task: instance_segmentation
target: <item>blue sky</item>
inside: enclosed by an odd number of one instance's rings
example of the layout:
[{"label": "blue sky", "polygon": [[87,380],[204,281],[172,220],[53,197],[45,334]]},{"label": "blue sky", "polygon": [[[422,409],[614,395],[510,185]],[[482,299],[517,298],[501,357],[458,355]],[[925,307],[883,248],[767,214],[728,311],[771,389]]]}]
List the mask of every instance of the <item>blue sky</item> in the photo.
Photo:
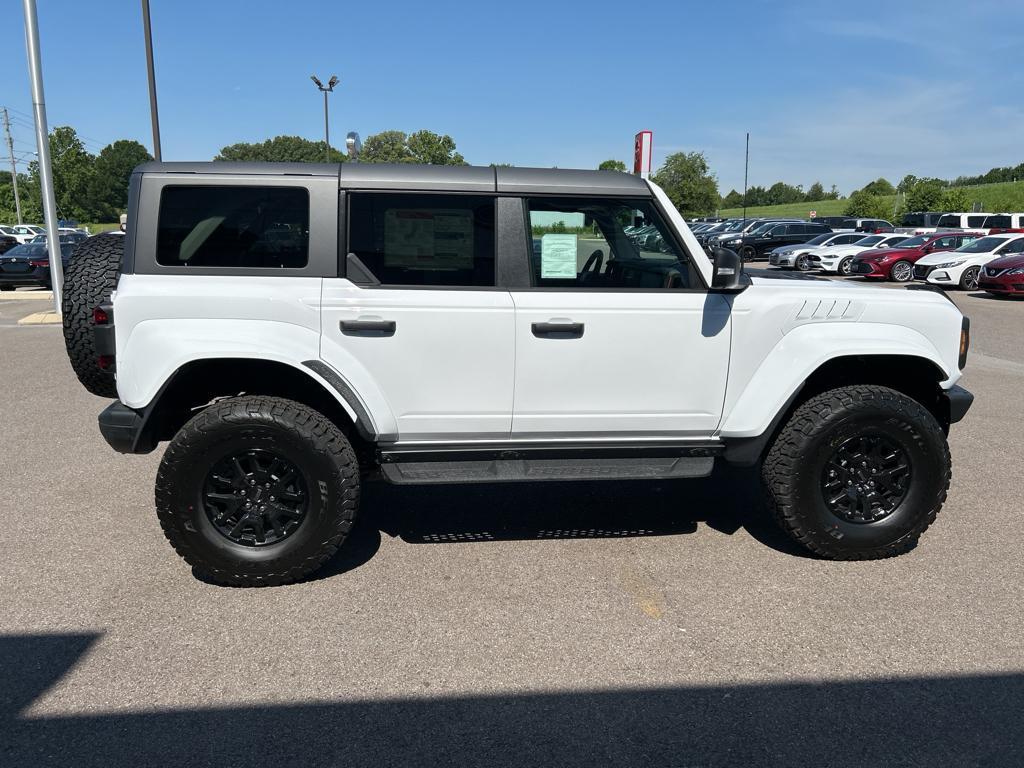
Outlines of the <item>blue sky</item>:
[{"label": "blue sky", "polygon": [[[377,3],[249,0],[151,0],[164,158],[179,160],[207,160],[226,144],[288,134],[322,138],[322,102],[308,75],[337,73],[342,83],[331,98],[332,136],[425,128],[452,135],[468,162],[587,168],[611,156],[630,162],[633,134],[640,129],[654,130],[655,165],[672,151],[704,151],[724,193],[743,184],[743,132],[751,131],[750,184],[833,182],[845,193],[882,174],[895,181],[906,173],[951,177],[1024,162],[1024,67],[1021,53],[1024,4],[1017,2],[727,2],[559,2],[464,3],[443,1]],[[135,0],[41,0],[39,12],[49,124],[72,124],[94,152],[117,137],[151,141],[139,2]],[[21,2],[7,0],[0,7],[0,28],[9,31],[0,84],[0,103],[15,110],[16,154],[32,151],[31,104],[23,47]]]}]

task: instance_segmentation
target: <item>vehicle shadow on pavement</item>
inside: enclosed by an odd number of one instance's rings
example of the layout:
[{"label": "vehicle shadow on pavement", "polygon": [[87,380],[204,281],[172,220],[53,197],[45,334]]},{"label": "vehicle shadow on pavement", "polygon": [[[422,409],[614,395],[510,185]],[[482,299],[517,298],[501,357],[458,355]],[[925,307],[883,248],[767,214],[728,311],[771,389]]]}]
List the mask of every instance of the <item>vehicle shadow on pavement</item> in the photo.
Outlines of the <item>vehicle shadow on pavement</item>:
[{"label": "vehicle shadow on pavement", "polygon": [[[789,554],[804,556],[806,552],[777,529],[766,512],[757,470],[719,466],[709,478],[698,480],[652,481],[595,481],[417,486],[368,483],[364,488],[358,529],[368,527],[413,544],[523,540],[619,538],[677,535],[696,532],[699,522],[728,536],[743,528],[765,545]],[[355,552],[352,560],[359,561],[362,556]],[[365,529],[358,534],[367,538]]]},{"label": "vehicle shadow on pavement", "polygon": [[60,766],[123,768],[142,766],[463,766],[726,765],[759,766],[796,765],[829,766],[903,765],[955,768],[966,765],[1018,766],[1024,749],[1024,673],[822,682],[557,691],[552,692],[332,701],[313,703],[181,708],[152,711],[62,715],[30,715],[26,712],[98,643],[99,634],[0,636],[0,761],[9,768]]}]

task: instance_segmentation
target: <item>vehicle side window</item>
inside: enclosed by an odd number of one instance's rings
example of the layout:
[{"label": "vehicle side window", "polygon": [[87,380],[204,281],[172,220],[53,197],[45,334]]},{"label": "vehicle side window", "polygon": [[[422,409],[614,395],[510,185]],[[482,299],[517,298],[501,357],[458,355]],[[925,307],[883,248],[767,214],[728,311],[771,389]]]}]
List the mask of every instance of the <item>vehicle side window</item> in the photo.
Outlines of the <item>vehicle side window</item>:
[{"label": "vehicle side window", "polygon": [[980,216],[967,216],[967,227],[982,227],[987,217],[985,214]]},{"label": "vehicle side window", "polygon": [[[533,286],[541,287],[611,289],[686,289],[702,286],[689,259],[679,248],[657,209],[650,200],[622,200],[603,198],[532,198],[527,200],[532,242],[532,268]],[[625,231],[637,217],[642,217],[645,226]]]},{"label": "vehicle side window", "polygon": [[786,234],[793,235],[801,235],[806,234],[807,230],[806,225],[800,224],[791,224],[786,226]]},{"label": "vehicle side window", "polygon": [[958,247],[962,238],[956,237],[942,237],[933,244],[934,249],[945,249]]},{"label": "vehicle side window", "polygon": [[1011,242],[1003,248],[1000,252],[1001,255],[1006,254],[1014,254],[1024,252],[1024,238],[1022,238]]},{"label": "vehicle side window", "polygon": [[408,193],[352,193],[350,197],[348,250],[356,255],[381,284],[411,286],[468,286],[493,287],[495,283],[495,197],[480,196]]},{"label": "vehicle side window", "polygon": [[288,187],[211,186],[172,186],[163,188],[159,208],[157,242],[157,263],[163,266],[206,267],[224,267],[244,269],[303,268],[308,260],[309,223],[309,197],[306,188]]},{"label": "vehicle side window", "polygon": [[840,244],[850,244],[859,240],[863,238],[863,234],[859,233],[845,235],[837,241]]}]

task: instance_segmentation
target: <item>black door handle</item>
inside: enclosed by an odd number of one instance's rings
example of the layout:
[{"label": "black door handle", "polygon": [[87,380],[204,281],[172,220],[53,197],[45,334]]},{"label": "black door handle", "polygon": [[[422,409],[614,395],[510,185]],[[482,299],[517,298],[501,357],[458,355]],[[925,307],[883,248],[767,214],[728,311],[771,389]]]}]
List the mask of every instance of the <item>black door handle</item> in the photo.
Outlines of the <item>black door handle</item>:
[{"label": "black door handle", "polygon": [[340,329],[344,335],[394,336],[396,330],[396,322],[383,320],[353,320],[353,321],[340,321]]},{"label": "black door handle", "polygon": [[532,324],[532,329],[533,335],[539,337],[560,339],[581,338],[584,332],[584,323],[563,323],[541,322]]}]

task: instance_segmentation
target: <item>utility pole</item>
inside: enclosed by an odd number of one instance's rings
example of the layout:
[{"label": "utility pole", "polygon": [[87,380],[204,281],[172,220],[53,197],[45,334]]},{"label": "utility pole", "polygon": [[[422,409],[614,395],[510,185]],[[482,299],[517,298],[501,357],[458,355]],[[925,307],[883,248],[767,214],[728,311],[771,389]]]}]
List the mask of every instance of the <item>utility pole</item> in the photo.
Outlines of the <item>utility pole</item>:
[{"label": "utility pole", "polygon": [[744,182],[743,203],[743,222],[745,226],[746,220],[747,198],[748,177],[749,159],[749,132],[746,132],[746,139],[745,164]]},{"label": "utility pole", "polygon": [[162,160],[157,100],[153,55],[149,0],[142,0],[142,5],[148,78],[154,151],[154,158],[157,162]]},{"label": "utility pole", "polygon": [[63,264],[58,229],[58,219],[53,182],[43,85],[36,0],[23,0],[25,20],[27,56],[30,76],[43,206],[51,280],[56,314],[61,315],[61,296],[63,285]]},{"label": "utility pole", "polygon": [[332,92],[339,81],[337,75],[332,75],[326,86],[315,75],[311,75],[311,79],[323,94],[324,98],[325,141],[325,162],[330,162],[329,124],[328,113],[328,94]]},{"label": "utility pole", "polygon": [[2,110],[4,127],[11,166],[12,181],[18,226],[23,224],[18,187],[16,162],[15,161],[12,136],[10,132],[9,117],[6,106]]}]

